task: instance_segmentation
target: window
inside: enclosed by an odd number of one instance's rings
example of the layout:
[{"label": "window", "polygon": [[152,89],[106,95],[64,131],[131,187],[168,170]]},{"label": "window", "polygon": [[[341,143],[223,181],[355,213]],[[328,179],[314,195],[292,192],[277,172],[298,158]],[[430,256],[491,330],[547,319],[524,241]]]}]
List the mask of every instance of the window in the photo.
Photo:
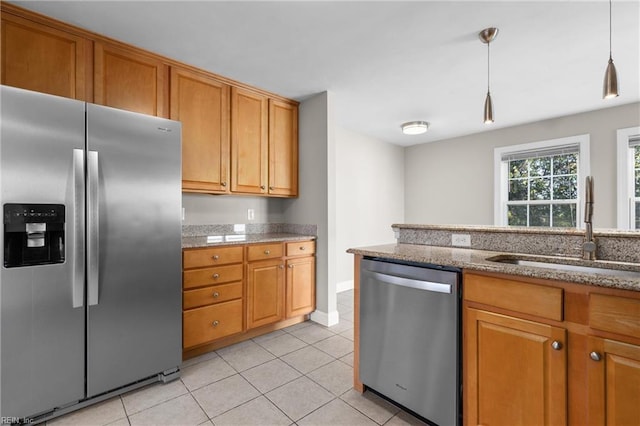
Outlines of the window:
[{"label": "window", "polygon": [[581,135],[572,137],[497,148],[494,152],[495,170],[495,210],[494,220],[496,225],[507,226],[552,227],[579,227],[583,224],[579,221],[581,209],[580,202],[584,178],[589,174],[589,135]]},{"label": "window", "polygon": [[618,180],[617,185],[618,189],[617,216],[618,228],[625,229],[640,229],[640,127],[630,127],[632,128],[620,129],[617,132],[618,167]]}]

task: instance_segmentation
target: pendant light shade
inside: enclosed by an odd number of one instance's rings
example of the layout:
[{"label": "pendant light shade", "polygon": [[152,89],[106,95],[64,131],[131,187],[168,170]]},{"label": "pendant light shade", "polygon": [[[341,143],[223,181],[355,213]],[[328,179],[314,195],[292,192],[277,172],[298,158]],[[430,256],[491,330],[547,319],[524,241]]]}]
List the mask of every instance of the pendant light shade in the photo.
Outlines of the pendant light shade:
[{"label": "pendant light shade", "polygon": [[611,0],[609,2],[609,36],[610,54],[608,63],[605,74],[603,88],[603,99],[608,99],[616,97],[619,95],[618,90],[617,72],[612,58],[612,15],[611,10],[612,4]]},{"label": "pendant light shade", "polygon": [[482,30],[478,35],[481,41],[485,44],[487,44],[487,93],[484,105],[484,123],[489,124],[494,122],[493,111],[493,105],[490,90],[490,44],[496,37],[498,33],[498,29],[493,27]]},{"label": "pendant light shade", "polygon": [[604,79],[603,92],[603,99],[608,99],[613,98],[619,96],[618,91],[617,72],[614,64],[612,58],[610,58],[607,67]]},{"label": "pendant light shade", "polygon": [[485,124],[489,124],[494,122],[493,115],[493,106],[491,97],[490,92],[487,92],[487,93],[484,106],[484,122]]}]

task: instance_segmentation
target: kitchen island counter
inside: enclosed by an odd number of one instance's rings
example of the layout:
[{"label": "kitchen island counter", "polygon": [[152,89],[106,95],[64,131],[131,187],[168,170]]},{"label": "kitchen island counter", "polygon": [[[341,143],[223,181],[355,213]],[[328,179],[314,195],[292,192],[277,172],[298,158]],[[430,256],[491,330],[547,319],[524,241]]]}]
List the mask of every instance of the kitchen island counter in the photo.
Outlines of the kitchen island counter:
[{"label": "kitchen island counter", "polygon": [[[534,278],[555,280],[611,288],[636,291],[640,291],[640,278],[616,276],[602,273],[590,273],[519,265],[486,260],[498,256],[515,256],[525,259],[532,255],[463,248],[434,246],[417,244],[398,243],[375,246],[356,248],[351,248],[346,252],[358,255],[429,264],[455,267],[463,269],[507,274]],[[543,256],[553,263],[558,263],[561,259],[564,263],[569,262],[584,266],[606,267],[607,261],[586,261],[573,257]],[[639,271],[636,264],[629,263],[615,262],[616,267],[620,266],[624,269]]]}]

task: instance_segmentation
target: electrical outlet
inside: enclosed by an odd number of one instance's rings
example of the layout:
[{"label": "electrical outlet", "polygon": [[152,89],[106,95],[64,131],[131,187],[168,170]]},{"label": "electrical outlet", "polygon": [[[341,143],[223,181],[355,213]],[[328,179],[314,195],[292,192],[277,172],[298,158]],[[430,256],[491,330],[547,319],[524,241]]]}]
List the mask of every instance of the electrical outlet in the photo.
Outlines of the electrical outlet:
[{"label": "electrical outlet", "polygon": [[452,246],[470,247],[471,243],[469,234],[452,234],[451,239],[452,237],[452,243],[451,241]]},{"label": "electrical outlet", "polygon": [[250,220],[254,220],[254,209],[249,208],[247,211],[247,219]]}]

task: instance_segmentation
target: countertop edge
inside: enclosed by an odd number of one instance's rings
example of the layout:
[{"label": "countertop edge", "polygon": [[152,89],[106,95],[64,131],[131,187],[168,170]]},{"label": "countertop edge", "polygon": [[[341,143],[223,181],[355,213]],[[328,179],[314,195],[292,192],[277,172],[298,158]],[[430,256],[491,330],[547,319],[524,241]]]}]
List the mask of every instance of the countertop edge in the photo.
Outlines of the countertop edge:
[{"label": "countertop edge", "polygon": [[[182,237],[182,249],[203,248],[220,246],[253,244],[274,242],[297,241],[315,240],[318,238],[312,235],[294,234],[283,233],[283,234],[276,233],[274,234],[250,234],[244,235],[245,239],[233,239],[213,242],[207,242],[207,238],[211,236],[194,236]],[[219,237],[226,237],[224,236],[216,236]]]}]

